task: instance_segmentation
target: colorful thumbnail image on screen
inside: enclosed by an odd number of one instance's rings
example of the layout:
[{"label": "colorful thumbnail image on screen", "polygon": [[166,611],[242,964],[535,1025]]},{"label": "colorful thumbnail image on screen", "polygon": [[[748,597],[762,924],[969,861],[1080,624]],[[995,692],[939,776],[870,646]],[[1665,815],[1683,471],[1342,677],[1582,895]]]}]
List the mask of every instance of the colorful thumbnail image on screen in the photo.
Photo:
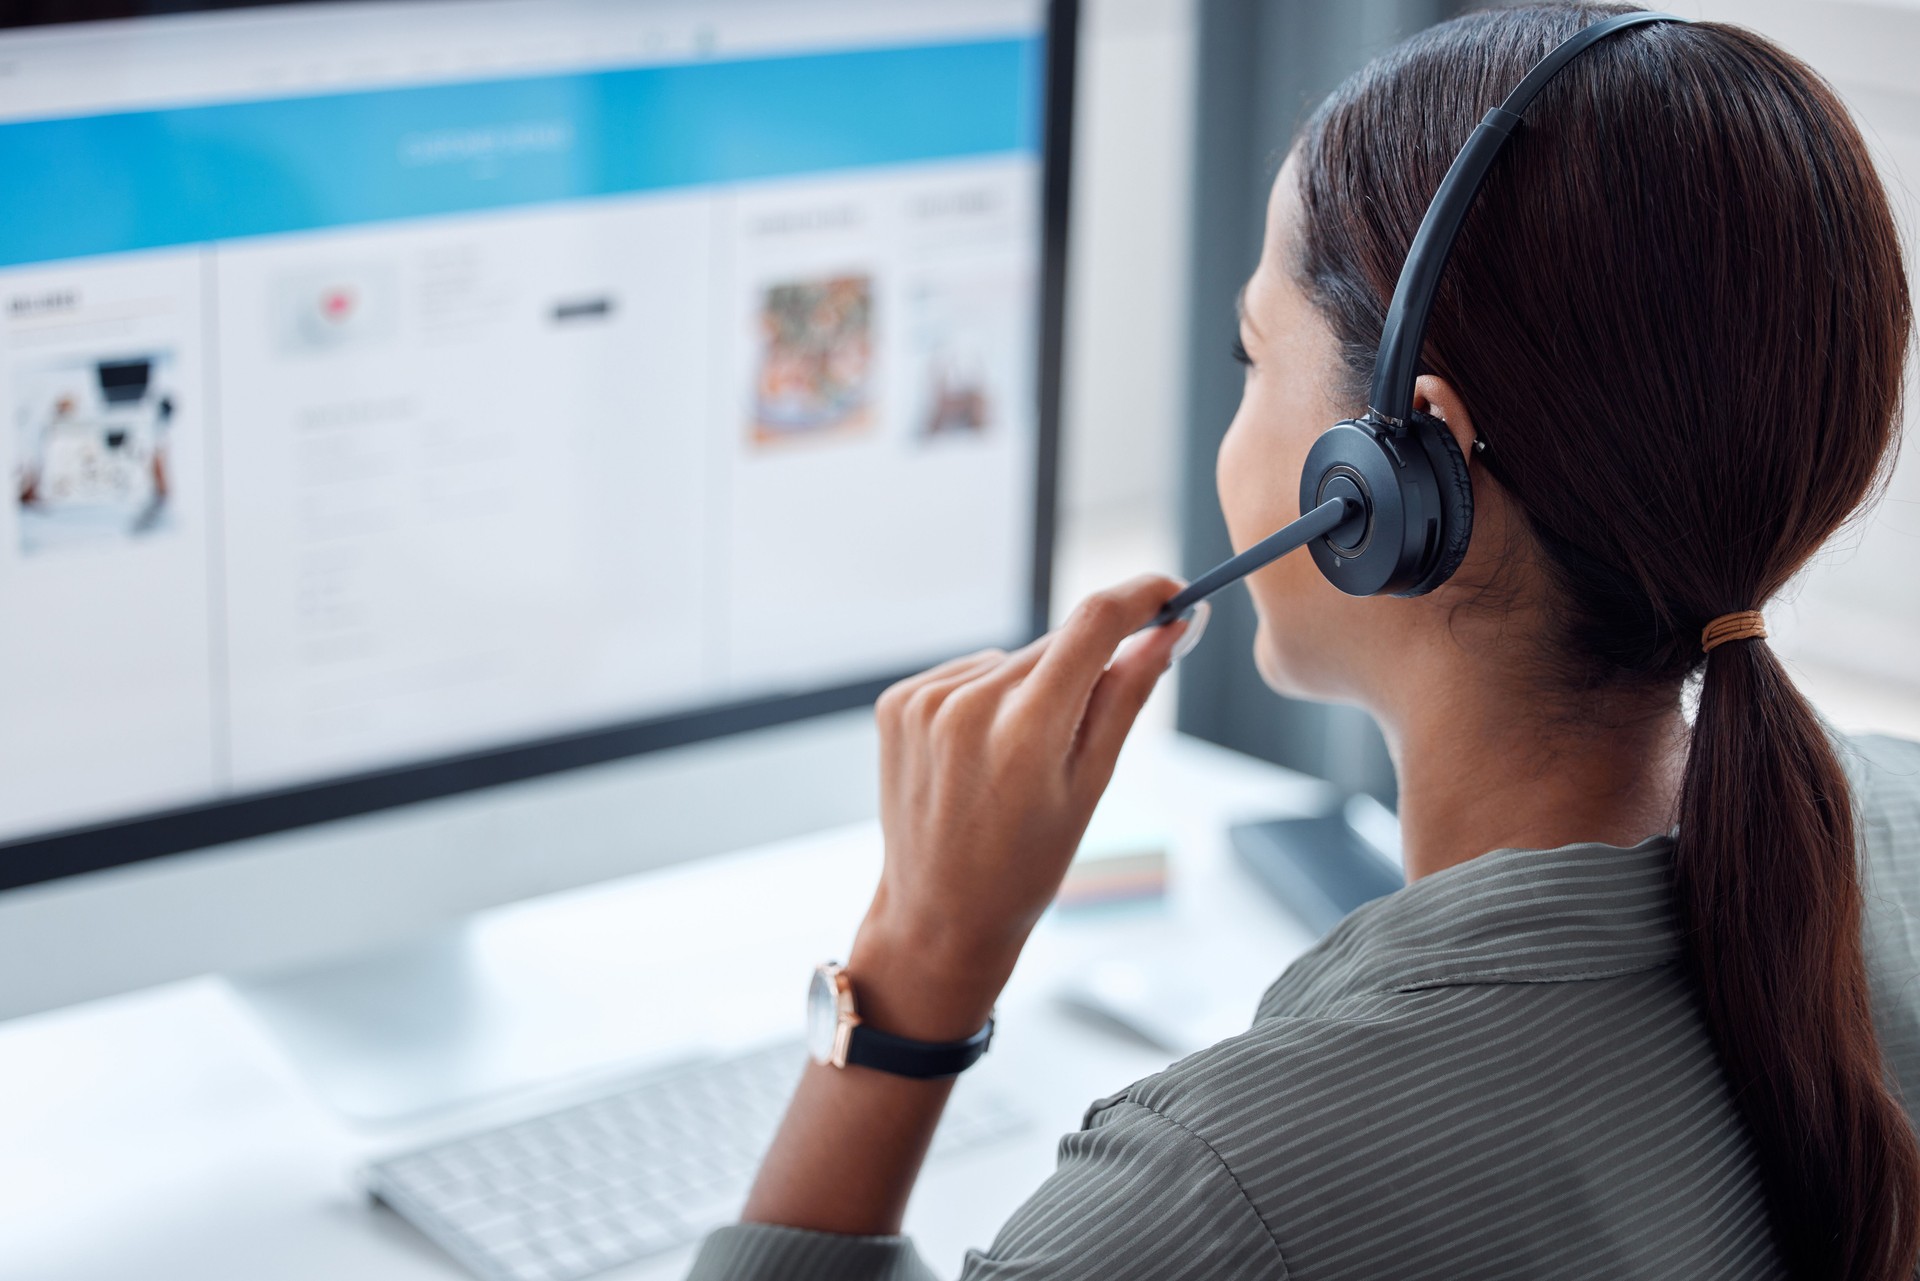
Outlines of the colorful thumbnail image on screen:
[{"label": "colorful thumbnail image on screen", "polygon": [[21,549],[26,554],[133,539],[165,529],[170,519],[168,465],[169,438],[176,411],[176,396],[170,385],[172,353],[156,351],[97,358],[61,358],[21,368],[13,407],[18,438],[15,484]]},{"label": "colorful thumbnail image on screen", "polygon": [[872,277],[865,275],[842,275],[829,278],[776,284],[766,289],[759,316],[761,343],[753,422],[753,438],[760,444],[861,432],[872,424],[874,357]]}]

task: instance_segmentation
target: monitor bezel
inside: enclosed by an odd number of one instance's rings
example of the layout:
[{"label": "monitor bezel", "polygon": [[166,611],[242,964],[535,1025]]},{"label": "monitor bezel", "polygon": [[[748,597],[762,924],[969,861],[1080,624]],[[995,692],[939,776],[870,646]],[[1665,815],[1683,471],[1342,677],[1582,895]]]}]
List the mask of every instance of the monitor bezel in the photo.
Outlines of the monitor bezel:
[{"label": "monitor bezel", "polygon": [[[665,716],[644,718],[282,788],[258,791],[0,842],[0,892],[431,801],[858,708],[910,671],[889,671],[829,687],[727,703]],[[1045,96],[1043,105],[1041,242],[1032,560],[1026,631],[1008,641],[1019,644],[1045,631],[1049,617],[1055,535],[1074,93],[1079,0],[1048,0],[1045,41]],[[55,2],[41,25],[126,15],[97,4]],[[199,3],[169,8],[168,12],[230,10],[252,4]],[[273,4],[323,3],[327,0],[269,0]]]}]

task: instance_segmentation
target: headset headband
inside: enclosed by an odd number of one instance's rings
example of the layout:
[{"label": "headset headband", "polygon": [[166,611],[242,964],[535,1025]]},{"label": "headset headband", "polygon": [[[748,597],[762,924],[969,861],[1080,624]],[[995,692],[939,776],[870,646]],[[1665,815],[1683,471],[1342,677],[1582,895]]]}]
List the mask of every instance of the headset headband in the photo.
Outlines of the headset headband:
[{"label": "headset headband", "polygon": [[1410,247],[1384,322],[1369,399],[1368,419],[1398,431],[1411,416],[1414,385],[1427,322],[1440,277],[1463,222],[1484,179],[1530,103],[1563,67],[1593,44],[1621,29],[1656,22],[1686,22],[1675,14],[1636,12],[1611,17],[1583,28],[1557,46],[1525,76],[1500,106],[1490,109],[1451,164],[1425,214]]}]

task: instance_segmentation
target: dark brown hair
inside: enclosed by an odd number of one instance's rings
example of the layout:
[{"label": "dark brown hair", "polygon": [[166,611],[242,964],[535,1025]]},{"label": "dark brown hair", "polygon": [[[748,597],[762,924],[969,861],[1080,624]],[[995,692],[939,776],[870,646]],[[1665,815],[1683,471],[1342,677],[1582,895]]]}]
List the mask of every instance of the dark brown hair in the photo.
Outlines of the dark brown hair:
[{"label": "dark brown hair", "polygon": [[[1752,1141],[1781,1257],[1794,1277],[1907,1279],[1920,1255],[1920,1150],[1882,1062],[1869,1009],[1853,816],[1834,746],[1764,640],[1734,641],[1703,657],[1700,629],[1719,614],[1760,607],[1876,489],[1892,456],[1911,313],[1894,223],[1861,137],[1829,87],[1804,64],[1741,28],[1705,23],[1642,26],[1603,40],[1550,83],[1491,172],[1445,269],[1422,361],[1458,389],[1487,448],[1477,485],[1502,485],[1522,509],[1549,579],[1550,675],[1572,706],[1675,705],[1684,680],[1705,665],[1679,806],[1674,863],[1675,902],[1707,1028]],[[1355,408],[1368,381],[1387,299],[1427,201],[1471,127],[1560,39],[1625,5],[1571,4],[1478,13],[1431,29],[1377,60],[1337,91],[1307,125],[1296,150],[1304,220],[1296,271],[1340,342]]]}]

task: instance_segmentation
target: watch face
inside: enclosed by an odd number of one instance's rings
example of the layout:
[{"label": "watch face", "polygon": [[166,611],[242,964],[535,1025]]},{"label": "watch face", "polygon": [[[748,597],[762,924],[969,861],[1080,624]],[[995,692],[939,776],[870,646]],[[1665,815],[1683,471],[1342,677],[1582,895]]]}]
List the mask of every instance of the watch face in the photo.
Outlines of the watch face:
[{"label": "watch face", "polygon": [[830,1062],[832,1058],[838,1022],[836,992],[828,968],[822,967],[815,971],[809,988],[807,1022],[807,1051],[815,1062],[823,1064]]}]

